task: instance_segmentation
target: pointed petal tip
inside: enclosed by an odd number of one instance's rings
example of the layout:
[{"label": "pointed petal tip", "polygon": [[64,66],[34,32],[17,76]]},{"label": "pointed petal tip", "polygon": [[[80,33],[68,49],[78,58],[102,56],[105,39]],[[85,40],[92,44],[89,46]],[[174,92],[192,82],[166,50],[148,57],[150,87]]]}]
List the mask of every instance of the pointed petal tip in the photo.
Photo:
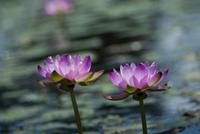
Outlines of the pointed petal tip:
[{"label": "pointed petal tip", "polygon": [[132,62],[130,65],[130,66],[132,69],[136,67],[136,64]]},{"label": "pointed petal tip", "polygon": [[78,83],[92,83],[96,81],[98,77],[99,78],[104,72],[104,70],[101,70],[97,72],[90,72],[86,75],[85,76],[80,78],[76,80]]},{"label": "pointed petal tip", "polygon": [[139,69],[144,70],[146,66],[142,63],[140,63],[136,65],[137,69]]},{"label": "pointed petal tip", "polygon": [[93,73],[91,72],[88,73],[82,77],[75,80],[78,82],[84,82],[88,80],[92,77]]},{"label": "pointed petal tip", "polygon": [[110,72],[109,71],[108,76],[110,80],[114,77],[115,73],[116,72]]},{"label": "pointed petal tip", "polygon": [[81,70],[85,72],[89,72],[91,68],[92,62],[91,57],[90,56],[86,56],[82,61],[83,62],[82,65]]},{"label": "pointed petal tip", "polygon": [[113,101],[121,100],[127,98],[129,95],[126,93],[120,93],[122,94],[112,95],[104,96],[105,99]]},{"label": "pointed petal tip", "polygon": [[41,75],[46,78],[47,72],[46,73],[45,69],[38,65],[37,68],[37,70],[40,74]]},{"label": "pointed petal tip", "polygon": [[150,87],[155,85],[155,84],[159,82],[162,76],[162,72],[159,72],[156,74],[149,80],[148,85],[149,87],[150,85]]},{"label": "pointed petal tip", "polygon": [[101,69],[103,70],[97,71],[102,74],[103,74],[105,70]]},{"label": "pointed petal tip", "polygon": [[42,68],[41,67],[39,64],[37,67],[37,71],[38,71]]},{"label": "pointed petal tip", "polygon": [[95,73],[98,74],[98,77],[102,75],[103,75],[104,71],[105,70],[101,70]]},{"label": "pointed petal tip", "polygon": [[163,72],[163,74],[167,75],[169,73],[169,69],[165,69]]},{"label": "pointed petal tip", "polygon": [[85,56],[85,60],[87,61],[91,61],[91,59],[92,61],[91,56],[87,55],[89,56]]},{"label": "pointed petal tip", "polygon": [[105,99],[112,100],[112,96],[108,95],[109,96],[104,96]]},{"label": "pointed petal tip", "polygon": [[122,68],[123,70],[124,65],[120,65],[120,70]]},{"label": "pointed petal tip", "polygon": [[37,66],[37,71],[41,76],[42,74],[42,70],[41,66]]},{"label": "pointed petal tip", "polygon": [[88,82],[95,81],[97,80],[95,79],[97,79],[103,74],[104,70],[101,70],[97,72],[94,72],[92,76],[88,81]]}]

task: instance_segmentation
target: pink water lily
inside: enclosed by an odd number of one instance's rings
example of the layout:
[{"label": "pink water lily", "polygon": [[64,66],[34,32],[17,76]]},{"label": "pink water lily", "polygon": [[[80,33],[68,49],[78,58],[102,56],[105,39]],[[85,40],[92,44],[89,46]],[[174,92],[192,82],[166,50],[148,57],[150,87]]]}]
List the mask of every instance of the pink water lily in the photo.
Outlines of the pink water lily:
[{"label": "pink water lily", "polygon": [[144,62],[146,63],[134,64],[134,63],[123,65],[120,66],[120,72],[117,72],[114,68],[113,72],[109,73],[109,77],[113,84],[119,88],[123,90],[122,94],[106,96],[105,98],[111,100],[117,100],[122,99],[127,97],[131,94],[133,94],[137,92],[154,91],[161,91],[166,89],[166,83],[165,85],[161,85],[161,83],[168,73],[168,69],[166,69],[162,72],[159,68],[157,63],[155,62]]},{"label": "pink water lily", "polygon": [[54,63],[54,58],[53,60],[52,56],[49,56],[48,58],[44,60],[43,67],[39,66],[38,65],[38,69],[37,67],[39,73],[44,77],[48,79],[51,79],[51,73],[55,70]]},{"label": "pink water lily", "polygon": [[73,56],[66,54],[62,55],[58,55],[54,57],[50,56],[45,60],[44,61],[43,66],[38,66],[38,72],[46,79],[41,81],[38,81],[40,85],[47,87],[52,87],[57,89],[63,92],[68,92],[70,95],[73,108],[76,122],[79,134],[83,134],[83,129],[81,121],[80,114],[78,109],[78,105],[76,100],[76,96],[74,90],[76,84],[85,85],[91,84],[92,83],[104,72],[103,70],[96,72],[91,72],[91,67],[92,61],[90,56],[87,56],[82,59],[80,55],[75,55]]},{"label": "pink water lily", "polygon": [[45,9],[46,14],[52,16],[56,15],[61,14],[67,13],[72,11],[73,7],[72,1],[70,0],[48,0],[50,1],[46,4]]},{"label": "pink water lily", "polygon": [[86,85],[96,80],[103,72],[103,70],[96,72],[90,72],[92,62],[90,56],[87,56],[83,59],[82,60],[80,55],[75,55],[73,56],[66,54],[62,55],[58,55],[54,57],[50,56],[45,60],[43,66],[38,66],[38,71],[41,75],[49,80],[56,82],[58,82],[62,80],[63,79],[70,81],[72,83],[78,83],[81,85]]}]

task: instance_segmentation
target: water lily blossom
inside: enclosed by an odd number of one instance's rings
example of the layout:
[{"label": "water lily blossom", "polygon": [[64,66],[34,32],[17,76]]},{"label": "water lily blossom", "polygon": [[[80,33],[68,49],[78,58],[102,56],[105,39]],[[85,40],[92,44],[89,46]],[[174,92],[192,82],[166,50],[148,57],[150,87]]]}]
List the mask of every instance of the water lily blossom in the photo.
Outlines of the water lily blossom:
[{"label": "water lily blossom", "polygon": [[90,57],[91,56],[87,56],[82,59],[80,55],[75,55],[73,56],[66,54],[62,55],[58,55],[54,57],[50,56],[45,60],[43,66],[38,66],[38,71],[42,76],[48,80],[49,81],[40,81],[40,84],[44,86],[48,86],[50,84],[56,85],[61,90],[66,91],[64,92],[69,92],[74,112],[79,134],[83,134],[83,129],[79,112],[75,94],[74,92],[74,88],[76,84],[83,85],[88,85],[94,82],[97,78],[101,76],[103,72],[103,70],[96,72],[91,72],[91,67],[92,61]]},{"label": "water lily blossom", "polygon": [[72,1],[70,0],[49,0],[45,7],[45,10],[46,14],[52,16],[60,14],[64,14],[72,11],[73,7]]},{"label": "water lily blossom", "polygon": [[143,63],[135,64],[134,63],[123,65],[120,66],[120,72],[119,72],[114,69],[113,72],[109,73],[109,77],[113,84],[119,88],[123,91],[121,94],[113,95],[106,96],[105,98],[111,100],[119,100],[128,97],[128,96],[138,92],[153,91],[162,91],[166,89],[166,85],[161,85],[161,82],[164,80],[168,73],[168,69],[163,70],[165,71],[160,71],[160,70],[157,63],[155,62],[147,62]]},{"label": "water lily blossom", "polygon": [[114,68],[113,72],[109,73],[109,77],[113,84],[119,88],[123,91],[121,94],[113,95],[106,96],[105,98],[109,100],[120,100],[132,95],[133,99],[139,102],[139,106],[141,117],[143,134],[148,134],[147,127],[146,119],[143,100],[147,97],[146,91],[161,91],[165,90],[167,86],[165,85],[167,84],[163,85],[160,83],[164,80],[168,73],[168,69],[163,70],[165,71],[160,71],[160,70],[157,63],[155,62],[143,62],[145,63],[134,64],[134,63],[123,65],[120,66],[120,72],[117,72]]},{"label": "water lily blossom", "polygon": [[83,59],[82,60],[80,55],[75,55],[73,56],[66,54],[62,55],[58,55],[54,57],[50,56],[45,60],[43,66],[38,66],[38,72],[44,77],[54,82],[59,82],[64,79],[68,81],[69,83],[74,84],[78,83],[78,84],[82,85],[86,85],[91,83],[95,81],[103,72],[103,70],[96,72],[92,72],[90,71],[92,62],[90,56],[87,56]]}]

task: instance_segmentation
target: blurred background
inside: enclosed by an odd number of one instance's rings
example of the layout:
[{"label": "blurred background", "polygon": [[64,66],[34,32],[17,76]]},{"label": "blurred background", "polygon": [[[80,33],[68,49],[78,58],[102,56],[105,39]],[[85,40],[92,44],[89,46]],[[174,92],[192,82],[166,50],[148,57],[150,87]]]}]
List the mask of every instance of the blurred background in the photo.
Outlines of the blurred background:
[{"label": "blurred background", "polygon": [[[200,30],[200,0],[91,0],[71,0],[69,9],[65,11],[59,10],[58,14],[53,14],[47,11],[49,0],[1,0],[0,9],[0,134],[76,134],[76,124],[74,123],[73,112],[68,94],[62,94],[52,88],[45,88],[38,85],[37,80],[43,79],[36,70],[36,66],[42,62],[46,56],[67,53],[72,54],[91,55],[93,60],[93,70],[105,69],[107,74],[113,68],[118,68],[120,64],[145,61],[155,61],[159,62],[162,68],[170,68],[168,79],[169,83],[172,88],[163,93],[152,93],[145,101],[148,124],[150,134],[200,134]],[[141,134],[141,127],[138,109],[138,103],[131,100],[131,98],[121,101],[114,102],[106,100],[101,96],[119,91],[109,80],[105,73],[98,81],[95,85],[84,87],[76,87],[77,98],[86,134]]]}]

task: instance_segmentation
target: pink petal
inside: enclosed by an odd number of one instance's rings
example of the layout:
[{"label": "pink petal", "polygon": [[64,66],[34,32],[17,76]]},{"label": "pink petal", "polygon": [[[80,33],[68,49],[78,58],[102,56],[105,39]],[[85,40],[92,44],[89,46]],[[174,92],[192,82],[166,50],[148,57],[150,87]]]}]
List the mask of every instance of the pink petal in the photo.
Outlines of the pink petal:
[{"label": "pink petal", "polygon": [[135,68],[134,74],[135,78],[139,81],[144,78],[147,74],[147,71],[144,65],[143,64],[139,64],[136,66],[136,70]]},{"label": "pink petal", "polygon": [[80,78],[81,70],[81,68],[80,67],[82,62],[81,59],[80,55],[76,55],[72,57],[71,64],[71,70],[73,73],[73,77],[74,79],[79,78]]},{"label": "pink petal", "polygon": [[141,79],[138,85],[138,88],[141,89],[142,89],[148,86],[147,81],[148,78],[147,75],[145,76],[144,77],[142,80]]},{"label": "pink petal", "polygon": [[46,72],[52,73],[53,72],[55,67],[54,66],[54,62],[52,57],[50,55],[44,62],[44,68],[48,71]]},{"label": "pink petal", "polygon": [[91,58],[90,56],[86,56],[82,62],[82,64],[80,68],[80,73],[83,74],[89,72],[91,67],[91,61],[92,63]]},{"label": "pink petal", "polygon": [[122,78],[120,74],[114,69],[113,72],[109,73],[109,79],[111,80],[113,84],[122,89],[126,88],[127,84],[126,83]]},{"label": "pink petal", "polygon": [[112,100],[112,101],[121,100],[127,98],[129,95],[126,93],[120,93],[122,94],[113,95],[109,95],[104,97],[105,99]]},{"label": "pink petal", "polygon": [[145,62],[139,63],[145,66],[146,67],[147,67],[151,66],[152,62],[147,61]]},{"label": "pink petal", "polygon": [[46,14],[51,16],[56,15],[60,13],[66,13],[72,10],[73,8],[73,6],[71,0],[50,0],[50,2],[46,4],[45,9]]},{"label": "pink petal", "polygon": [[64,77],[69,80],[74,80],[74,72],[70,70],[67,74],[66,73]]},{"label": "pink petal", "polygon": [[61,76],[65,77],[70,71],[71,69],[71,65],[70,61],[71,57],[70,55],[64,55],[62,56],[61,57],[61,58],[59,62],[59,66],[58,70],[60,70],[60,72],[58,72]]},{"label": "pink petal", "polygon": [[60,57],[60,62],[64,62],[69,66],[71,63],[71,59],[72,59],[71,55],[65,54]]},{"label": "pink petal", "polygon": [[130,85],[129,86],[137,88],[138,84],[139,86],[139,81],[136,79],[134,75],[133,75],[130,80]]},{"label": "pink petal", "polygon": [[153,86],[158,82],[160,81],[162,74],[163,73],[159,72],[149,78],[148,80],[148,84],[149,86]]},{"label": "pink petal", "polygon": [[97,72],[92,72],[86,73],[88,74],[84,76],[79,79],[75,79],[76,81],[77,82],[81,85],[88,85],[93,83],[103,74],[104,70],[101,70]]},{"label": "pink petal", "polygon": [[125,67],[121,66],[120,67],[120,72],[123,79],[123,80],[127,81],[125,82],[129,84],[130,82],[130,78],[133,76],[133,72],[131,67],[127,64],[125,65],[123,66]]},{"label": "pink petal", "polygon": [[146,77],[142,77],[144,78],[139,81],[137,81],[139,80],[134,77],[136,76],[132,76],[131,81],[131,85],[130,86],[137,89],[141,89],[147,86]]},{"label": "pink petal", "polygon": [[55,70],[58,74],[63,75],[61,71],[59,66],[61,65],[59,65],[60,63],[61,58],[60,55],[56,55],[54,62]]},{"label": "pink petal", "polygon": [[74,63],[74,64],[78,66],[80,64],[81,60],[81,56],[80,55],[76,55],[73,57]]},{"label": "pink petal", "polygon": [[94,81],[103,74],[104,70],[101,70],[97,72],[94,72],[92,76],[88,81]]},{"label": "pink petal", "polygon": [[127,83],[125,81],[121,81],[118,85],[119,88],[122,89],[126,88],[127,87]]},{"label": "pink petal", "polygon": [[158,72],[159,72],[158,63],[154,62],[152,62],[152,63],[149,67],[149,72],[150,74],[154,74]]},{"label": "pink petal", "polygon": [[50,57],[47,57],[46,62],[51,63],[52,65],[53,61],[53,60],[52,56],[48,56]]},{"label": "pink petal", "polygon": [[82,82],[87,81],[91,78],[93,78],[91,77],[95,74],[92,72],[90,72],[82,76],[79,77],[81,78],[78,78],[74,79],[78,82]]},{"label": "pink petal", "polygon": [[56,13],[56,9],[55,5],[52,1],[50,2],[46,5],[45,10],[48,16],[49,15],[55,15]]},{"label": "pink petal", "polygon": [[73,80],[75,76],[75,67],[73,57],[70,55],[67,55],[63,56],[63,63],[62,67],[63,69],[64,77],[69,80]]},{"label": "pink petal", "polygon": [[132,62],[130,66],[133,72],[134,70],[135,72],[136,65],[133,63]]},{"label": "pink petal", "polygon": [[64,1],[62,5],[63,6],[63,10],[66,12],[67,12],[73,9],[73,6],[71,0],[65,0],[67,1],[62,0]]},{"label": "pink petal", "polygon": [[40,74],[44,77],[46,78],[47,72],[45,69],[40,66],[38,66],[37,69]]}]

